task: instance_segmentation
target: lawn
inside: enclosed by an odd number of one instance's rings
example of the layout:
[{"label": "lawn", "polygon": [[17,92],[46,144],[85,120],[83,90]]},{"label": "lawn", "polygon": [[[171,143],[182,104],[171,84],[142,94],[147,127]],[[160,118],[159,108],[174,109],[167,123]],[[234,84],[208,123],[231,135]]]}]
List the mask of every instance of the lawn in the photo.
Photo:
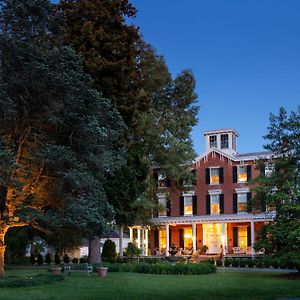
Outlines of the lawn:
[{"label": "lawn", "polygon": [[[40,299],[38,300],[51,299],[55,300],[64,299],[80,300],[87,299],[118,299],[122,300],[129,299],[170,299],[174,300],[181,299],[196,299],[200,300],[223,299],[238,300],[249,299],[253,300],[260,299],[272,299],[295,296],[300,296],[300,279],[287,279],[283,275],[271,273],[220,270],[215,274],[194,276],[162,275],[137,274],[133,273],[109,273],[106,278],[99,278],[95,273],[90,276],[86,274],[73,274],[69,276],[63,281],[45,285],[25,288],[0,288],[0,299],[11,300],[26,299],[31,300]],[[46,271],[38,269],[26,270],[12,270],[6,271],[6,276],[11,275],[16,275],[20,273],[25,275],[41,273]]]}]

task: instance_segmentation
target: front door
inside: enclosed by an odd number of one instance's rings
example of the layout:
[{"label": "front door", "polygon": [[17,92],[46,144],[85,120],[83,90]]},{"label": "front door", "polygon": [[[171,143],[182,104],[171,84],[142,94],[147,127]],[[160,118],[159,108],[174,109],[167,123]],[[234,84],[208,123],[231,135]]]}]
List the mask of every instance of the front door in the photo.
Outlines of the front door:
[{"label": "front door", "polygon": [[206,245],[208,248],[208,253],[211,254],[218,254],[220,251],[222,243],[222,228],[221,224],[203,224],[203,245]]}]

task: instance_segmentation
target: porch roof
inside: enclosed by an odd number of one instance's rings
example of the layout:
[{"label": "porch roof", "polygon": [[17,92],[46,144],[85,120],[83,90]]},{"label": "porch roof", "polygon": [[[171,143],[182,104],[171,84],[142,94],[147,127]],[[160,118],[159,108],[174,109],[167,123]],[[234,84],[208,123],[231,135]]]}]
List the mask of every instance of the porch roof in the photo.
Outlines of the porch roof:
[{"label": "porch roof", "polygon": [[161,217],[153,218],[149,220],[151,224],[155,225],[178,224],[190,224],[195,223],[199,224],[212,223],[223,223],[221,222],[229,223],[252,222],[269,222],[274,220],[275,213],[262,213],[258,214],[237,214],[215,215],[191,216],[167,217]]}]

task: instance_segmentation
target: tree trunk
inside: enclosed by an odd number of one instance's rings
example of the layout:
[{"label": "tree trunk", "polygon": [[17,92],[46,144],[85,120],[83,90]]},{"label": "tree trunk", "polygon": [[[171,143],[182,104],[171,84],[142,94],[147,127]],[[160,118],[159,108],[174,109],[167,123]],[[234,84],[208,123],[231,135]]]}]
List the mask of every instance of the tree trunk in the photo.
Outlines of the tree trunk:
[{"label": "tree trunk", "polygon": [[4,262],[5,244],[5,235],[8,229],[4,226],[1,226],[0,229],[0,278],[3,278],[4,274]]},{"label": "tree trunk", "polygon": [[89,239],[89,262],[90,264],[99,263],[101,262],[100,247],[100,238],[96,236],[95,236]]}]

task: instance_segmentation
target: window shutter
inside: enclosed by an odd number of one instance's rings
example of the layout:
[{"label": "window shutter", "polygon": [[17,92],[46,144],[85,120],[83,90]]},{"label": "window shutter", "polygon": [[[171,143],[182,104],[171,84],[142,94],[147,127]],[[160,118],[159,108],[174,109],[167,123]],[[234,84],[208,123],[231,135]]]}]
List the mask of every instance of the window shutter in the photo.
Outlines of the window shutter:
[{"label": "window shutter", "polygon": [[261,210],[262,212],[266,212],[266,202],[264,198],[262,199],[261,200]]},{"label": "window shutter", "polygon": [[220,201],[220,214],[224,214],[224,194],[220,194],[220,199],[219,197]]},{"label": "window shutter", "polygon": [[166,187],[170,187],[171,185],[171,180],[168,178],[166,178],[165,181],[165,185]]},{"label": "window shutter", "polygon": [[194,187],[197,183],[197,171],[196,170],[192,170],[192,185],[194,185]]},{"label": "window shutter", "polygon": [[158,173],[156,172],[153,173],[154,180],[158,183]]},{"label": "window shutter", "polygon": [[193,195],[192,199],[193,201],[193,215],[197,215],[197,195]]},{"label": "window shutter", "polygon": [[247,181],[249,181],[252,177],[252,170],[251,165],[247,165]]},{"label": "window shutter", "polygon": [[179,229],[179,247],[183,249],[184,249],[184,231],[183,229]]},{"label": "window shutter", "polygon": [[233,227],[233,247],[238,247],[238,227]]},{"label": "window shutter", "polygon": [[233,178],[233,183],[237,183],[237,166],[233,166],[232,174]]},{"label": "window shutter", "polygon": [[222,167],[220,168],[219,169],[219,182],[220,184],[224,183],[224,168]]},{"label": "window shutter", "polygon": [[154,248],[159,248],[159,230],[155,229],[157,230],[154,230]]},{"label": "window shutter", "polygon": [[250,192],[248,193],[247,194],[247,212],[250,213],[252,212],[252,193]]},{"label": "window shutter", "polygon": [[205,169],[206,175],[206,184],[210,184],[210,169],[208,168]]},{"label": "window shutter", "polygon": [[252,246],[251,243],[251,228],[249,225],[247,228],[247,247],[251,247]]},{"label": "window shutter", "polygon": [[210,204],[210,195],[206,195],[206,214],[209,215],[210,215],[210,209],[211,211]]},{"label": "window shutter", "polygon": [[181,195],[179,199],[180,203],[179,202],[180,210],[180,215],[183,216],[184,214],[184,197],[182,196]]},{"label": "window shutter", "polygon": [[233,196],[233,213],[237,213],[237,193],[234,193]]},{"label": "window shutter", "polygon": [[167,199],[166,208],[167,212],[167,216],[171,216],[171,200],[169,199]]}]

